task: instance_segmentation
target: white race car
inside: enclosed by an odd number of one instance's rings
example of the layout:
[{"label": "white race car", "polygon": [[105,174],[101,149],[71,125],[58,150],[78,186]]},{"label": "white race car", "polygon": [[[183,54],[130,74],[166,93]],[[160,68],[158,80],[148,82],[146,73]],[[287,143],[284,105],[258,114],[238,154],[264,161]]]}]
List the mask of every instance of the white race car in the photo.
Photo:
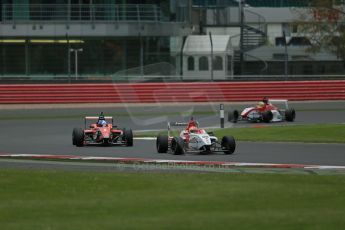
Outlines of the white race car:
[{"label": "white race car", "polygon": [[[213,153],[222,152],[226,154],[230,154],[234,153],[236,146],[235,139],[231,136],[224,136],[220,142],[217,137],[211,132],[207,133],[204,129],[198,129],[198,122],[192,120],[187,123],[180,122],[168,123],[168,135],[157,135],[156,146],[158,153],[166,153],[170,151],[174,154],[197,153]],[[179,133],[181,134],[177,137],[170,136],[170,132],[171,126],[186,126],[186,128]]]}]

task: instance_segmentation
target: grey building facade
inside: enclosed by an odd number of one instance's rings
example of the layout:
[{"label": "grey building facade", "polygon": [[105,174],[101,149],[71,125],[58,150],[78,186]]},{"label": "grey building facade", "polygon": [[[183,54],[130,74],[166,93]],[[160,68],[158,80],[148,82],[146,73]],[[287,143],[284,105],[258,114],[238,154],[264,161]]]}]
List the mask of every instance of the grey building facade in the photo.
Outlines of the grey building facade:
[{"label": "grey building facade", "polygon": [[191,32],[190,14],[191,10],[191,1],[187,0],[57,0],[50,1],[39,0],[3,0],[1,4],[0,31],[0,75],[4,76],[27,75],[60,75],[73,74],[75,62],[74,54],[71,50],[79,49],[78,60],[79,73],[97,76],[113,74],[121,70],[159,62],[166,62],[173,63],[177,61],[170,54],[170,47],[174,40],[181,40]]}]

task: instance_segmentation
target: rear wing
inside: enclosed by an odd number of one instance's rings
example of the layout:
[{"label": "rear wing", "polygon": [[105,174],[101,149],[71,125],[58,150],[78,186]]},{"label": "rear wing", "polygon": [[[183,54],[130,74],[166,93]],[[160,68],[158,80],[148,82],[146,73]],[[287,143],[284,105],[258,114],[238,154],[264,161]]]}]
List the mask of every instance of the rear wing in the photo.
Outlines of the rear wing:
[{"label": "rear wing", "polygon": [[[84,119],[84,125],[86,130],[87,121],[90,120],[97,120],[100,118],[97,116],[86,116]],[[104,119],[107,120],[111,120],[111,124],[113,125],[113,117],[111,116],[105,116]]]},{"label": "rear wing", "polygon": [[272,103],[280,103],[284,104],[286,110],[287,109],[289,108],[288,104],[288,100],[286,99],[269,99],[269,102]]},{"label": "rear wing", "polygon": [[168,130],[170,130],[171,126],[186,126],[189,124],[186,122],[168,122]]}]

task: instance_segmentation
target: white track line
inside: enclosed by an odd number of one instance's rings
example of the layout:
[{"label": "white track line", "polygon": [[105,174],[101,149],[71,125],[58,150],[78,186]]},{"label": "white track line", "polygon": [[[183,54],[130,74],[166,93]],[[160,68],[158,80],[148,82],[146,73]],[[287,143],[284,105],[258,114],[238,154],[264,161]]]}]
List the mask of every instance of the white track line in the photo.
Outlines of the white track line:
[{"label": "white track line", "polygon": [[132,139],[139,140],[156,140],[156,137],[135,137]]},{"label": "white track line", "polygon": [[345,170],[345,166],[316,165],[292,164],[283,164],[261,163],[228,162],[220,161],[198,161],[176,160],[153,159],[137,158],[128,158],[106,157],[79,156],[67,155],[61,155],[27,154],[13,154],[1,153],[0,158],[8,158],[33,159],[39,159],[62,160],[81,160],[99,162],[106,161],[109,163],[122,163],[124,162],[130,164],[153,164],[170,165],[205,166],[213,166],[226,168],[233,167],[265,168],[297,169],[307,169],[330,170]]}]

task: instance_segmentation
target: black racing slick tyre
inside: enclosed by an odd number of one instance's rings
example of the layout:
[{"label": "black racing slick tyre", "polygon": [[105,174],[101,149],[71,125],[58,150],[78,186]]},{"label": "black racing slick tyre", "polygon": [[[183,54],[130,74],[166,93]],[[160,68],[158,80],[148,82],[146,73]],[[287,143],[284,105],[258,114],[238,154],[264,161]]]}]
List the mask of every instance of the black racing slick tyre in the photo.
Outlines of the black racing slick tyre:
[{"label": "black racing slick tyre", "polygon": [[81,147],[84,146],[84,133],[83,129],[79,128],[75,128],[73,131],[72,140],[73,138],[73,145],[74,143],[77,147]]},{"label": "black racing slick tyre", "polygon": [[236,143],[234,137],[230,136],[224,136],[222,139],[221,143],[221,147],[222,147],[224,153],[226,154],[230,154],[234,153],[234,152],[236,148]]},{"label": "black racing slick tyre", "polygon": [[123,131],[124,140],[126,141],[126,146],[133,146],[133,133],[131,129],[126,130],[125,128]]},{"label": "black racing slick tyre", "polygon": [[72,144],[75,145],[76,145],[75,137],[75,133],[78,131],[75,131],[79,129],[78,128],[74,128],[72,134]]},{"label": "black racing slick tyre", "polygon": [[167,153],[168,149],[168,136],[166,135],[158,135],[156,140],[156,144],[157,152],[160,153]]},{"label": "black racing slick tyre", "polygon": [[239,112],[236,110],[232,110],[234,111],[229,111],[228,114],[228,121],[230,122],[237,123],[239,116]]},{"label": "black racing slick tyre", "polygon": [[171,149],[174,155],[180,155],[185,153],[183,145],[184,145],[184,142],[182,138],[180,137],[174,137],[172,140],[171,145]]},{"label": "black racing slick tyre", "polygon": [[291,108],[292,109],[287,109],[285,112],[285,117],[286,121],[291,122],[293,122],[295,120],[296,114],[295,110]]},{"label": "black racing slick tyre", "polygon": [[269,111],[264,111],[262,114],[262,118],[263,122],[268,123],[273,119],[273,114],[272,112],[268,110]]}]

